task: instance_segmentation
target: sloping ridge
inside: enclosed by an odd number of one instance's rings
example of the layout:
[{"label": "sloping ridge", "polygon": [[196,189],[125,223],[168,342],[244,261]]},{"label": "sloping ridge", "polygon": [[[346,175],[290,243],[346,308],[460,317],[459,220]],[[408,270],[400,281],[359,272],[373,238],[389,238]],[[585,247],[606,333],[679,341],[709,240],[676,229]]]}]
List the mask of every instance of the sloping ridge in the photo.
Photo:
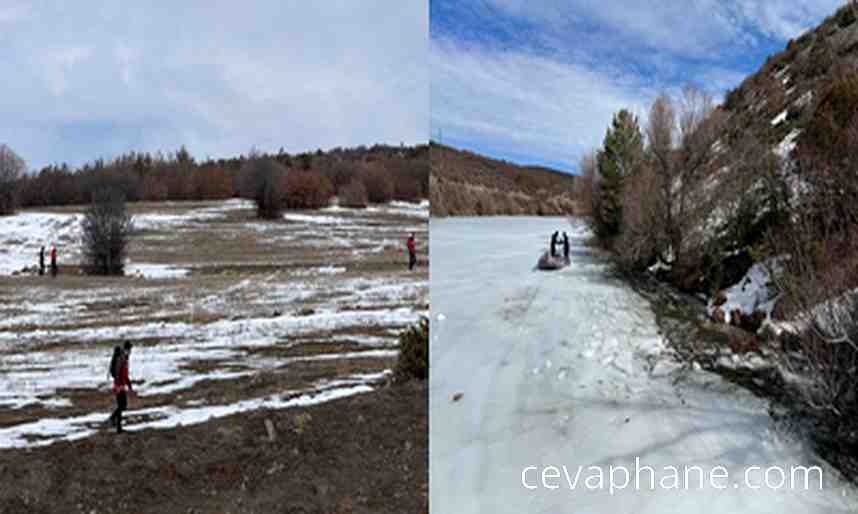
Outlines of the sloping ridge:
[{"label": "sloping ridge", "polygon": [[762,66],[726,95],[723,107],[731,116],[730,128],[735,135],[750,134],[773,148],[781,157],[787,157],[797,136],[813,117],[814,104],[830,85],[839,71],[858,70],[858,21],[851,6],[846,5],[813,29],[809,30],[796,39],[791,39],[784,50],[770,56]]},{"label": "sloping ridge", "polygon": [[431,174],[430,183],[430,194],[431,212],[433,216],[534,215],[562,215],[575,213],[576,205],[573,197],[575,180],[573,175],[541,166],[521,166],[432,142],[430,149]]}]

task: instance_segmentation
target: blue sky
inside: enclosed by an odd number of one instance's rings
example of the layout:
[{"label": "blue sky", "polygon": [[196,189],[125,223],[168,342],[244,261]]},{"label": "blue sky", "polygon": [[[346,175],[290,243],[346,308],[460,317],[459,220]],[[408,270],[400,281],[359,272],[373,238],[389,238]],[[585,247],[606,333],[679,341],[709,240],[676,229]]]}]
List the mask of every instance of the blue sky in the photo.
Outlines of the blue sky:
[{"label": "blue sky", "polygon": [[724,93],[761,65],[767,56],[784,48],[789,39],[813,27],[843,4],[843,0],[653,0],[631,1],[590,0],[430,0],[431,137],[447,144],[519,163],[540,164],[574,172],[582,154],[600,144],[612,114],[621,108],[630,108],[643,119],[650,101],[661,92],[676,92],[686,82],[699,86],[720,101]]},{"label": "blue sky", "polygon": [[0,143],[6,143],[33,168],[60,161],[74,165],[131,150],[173,151],[184,144],[196,158],[238,155],[254,147],[269,152],[283,147],[291,152],[375,143],[414,144],[427,142],[429,113],[428,7],[425,1],[379,0],[265,0],[241,2],[198,0],[139,2],[110,0],[52,1],[1,0],[0,5],[0,63],[3,79],[0,83]]}]

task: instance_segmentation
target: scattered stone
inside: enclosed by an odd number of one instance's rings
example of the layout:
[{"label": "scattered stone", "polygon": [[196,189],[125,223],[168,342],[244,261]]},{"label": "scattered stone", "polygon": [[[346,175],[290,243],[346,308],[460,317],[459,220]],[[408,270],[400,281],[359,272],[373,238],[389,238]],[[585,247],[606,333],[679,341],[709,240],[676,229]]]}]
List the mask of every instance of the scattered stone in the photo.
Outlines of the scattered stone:
[{"label": "scattered stone", "polygon": [[464,394],[465,393],[457,392],[452,396],[452,400],[453,402],[457,402],[461,400],[463,398]]},{"label": "scattered stone", "polygon": [[265,426],[267,431],[268,437],[269,442],[274,442],[276,439],[276,433],[273,422],[269,419],[265,419]]}]

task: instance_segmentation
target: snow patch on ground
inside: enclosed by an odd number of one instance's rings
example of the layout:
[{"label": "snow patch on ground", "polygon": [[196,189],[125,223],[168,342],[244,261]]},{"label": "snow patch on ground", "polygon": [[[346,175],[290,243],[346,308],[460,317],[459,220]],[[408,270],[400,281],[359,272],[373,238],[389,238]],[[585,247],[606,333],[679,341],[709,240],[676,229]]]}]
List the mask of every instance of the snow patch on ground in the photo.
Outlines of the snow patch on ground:
[{"label": "snow patch on ground", "polygon": [[23,212],[10,216],[0,216],[0,275],[9,275],[26,267],[38,266],[39,249],[44,245],[46,253],[46,265],[50,264],[48,253],[52,244],[56,244],[60,265],[72,259],[76,259],[79,254],[79,228],[82,215],[32,212]]},{"label": "snow patch on ground", "polygon": [[794,129],[789,132],[779,144],[775,147],[774,152],[775,154],[783,159],[786,159],[795,147],[797,137],[801,134],[801,129]]},{"label": "snow patch on ground", "polygon": [[706,309],[710,317],[719,307],[725,316],[725,323],[731,323],[731,312],[737,309],[742,313],[749,315],[756,311],[763,311],[766,315],[766,320],[771,319],[771,313],[777,298],[771,291],[771,280],[769,269],[777,266],[775,261],[770,260],[763,263],[755,263],[738,283],[720,293],[726,297],[726,302],[719,306],[715,305],[715,298],[711,299]]},{"label": "snow patch on ground", "polygon": [[785,110],[772,119],[771,124],[773,126],[779,125],[781,123],[785,121],[787,116],[788,112],[789,111]]},{"label": "snow patch on ground", "polygon": [[[310,406],[345,397],[371,392],[373,388],[370,383],[374,377],[370,375],[368,379],[356,380],[350,385],[335,387],[327,387],[321,386],[317,389],[301,392],[288,392],[263,398],[241,401],[234,404],[184,408],[176,407],[162,407],[125,411],[125,418],[130,419],[139,416],[151,417],[155,420],[131,424],[125,427],[127,431],[133,432],[148,429],[163,429],[202,423],[214,418],[266,408],[278,409]],[[72,441],[87,437],[106,427],[106,413],[94,413],[70,418],[46,418],[33,422],[0,429],[0,448],[15,448],[44,446],[60,440]]]},{"label": "snow patch on ground", "polygon": [[811,89],[800,96],[793,104],[795,107],[802,108],[809,104],[812,101],[814,94]]},{"label": "snow patch on ground", "polygon": [[148,279],[170,279],[181,278],[189,275],[190,269],[176,267],[172,265],[140,263],[128,263],[125,267],[125,276],[135,276]]}]

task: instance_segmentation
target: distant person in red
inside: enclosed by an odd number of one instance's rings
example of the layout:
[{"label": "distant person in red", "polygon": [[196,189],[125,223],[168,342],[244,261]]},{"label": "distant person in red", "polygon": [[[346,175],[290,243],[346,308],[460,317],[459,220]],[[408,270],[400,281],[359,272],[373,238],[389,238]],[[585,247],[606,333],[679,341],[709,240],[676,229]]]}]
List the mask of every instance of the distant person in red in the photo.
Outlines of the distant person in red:
[{"label": "distant person in red", "polygon": [[413,270],[413,269],[417,262],[416,256],[415,241],[415,235],[412,231],[407,241],[407,247],[409,254],[409,270]]},{"label": "distant person in red", "polygon": [[109,423],[116,428],[117,433],[122,433],[122,413],[127,407],[127,393],[135,394],[134,393],[129,376],[129,362],[132,345],[130,341],[126,341],[123,348],[116,347],[111,362],[110,370],[113,380],[112,392],[116,395],[117,407],[108,420]]},{"label": "distant person in red", "polygon": [[56,277],[58,272],[57,261],[57,253],[56,246],[53,244],[50,253],[50,259],[51,273],[52,277]]}]

